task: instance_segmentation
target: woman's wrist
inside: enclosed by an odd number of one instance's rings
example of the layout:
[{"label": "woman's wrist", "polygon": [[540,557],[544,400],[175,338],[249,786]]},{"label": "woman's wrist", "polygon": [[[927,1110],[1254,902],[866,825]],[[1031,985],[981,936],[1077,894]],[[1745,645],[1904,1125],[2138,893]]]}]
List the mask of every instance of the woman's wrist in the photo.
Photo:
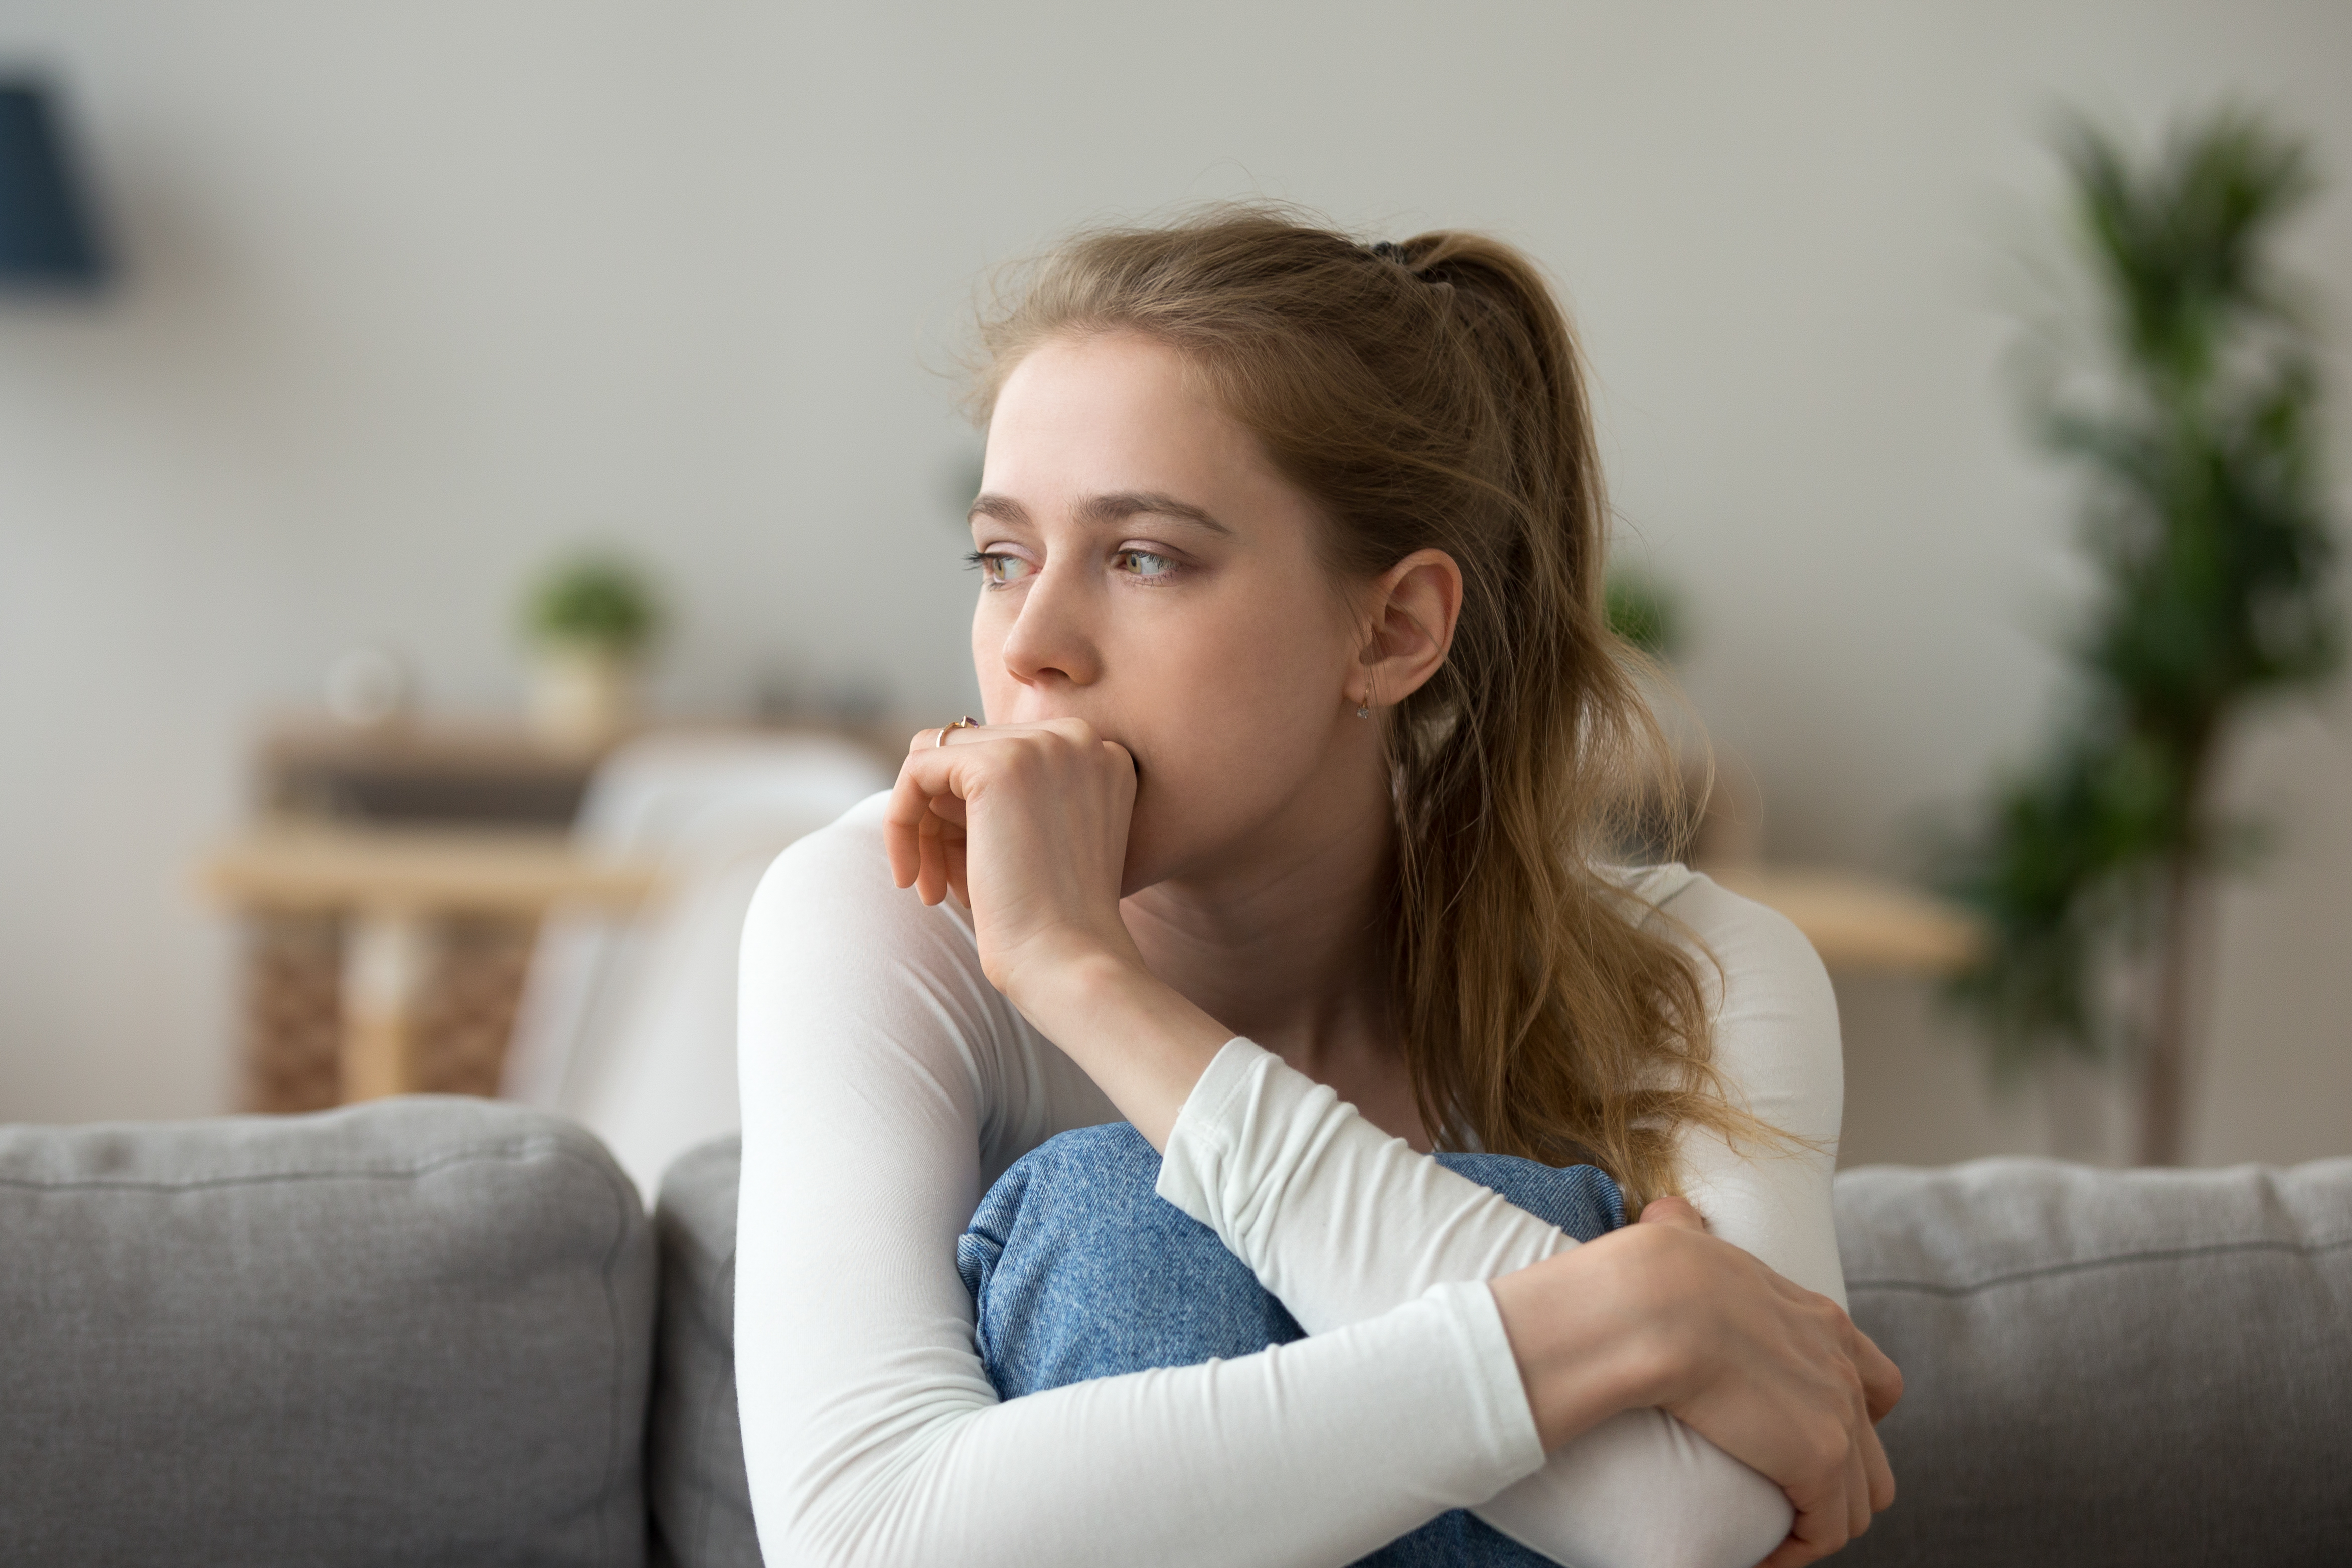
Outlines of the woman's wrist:
[{"label": "woman's wrist", "polygon": [[1139,960],[1097,943],[1074,943],[1069,951],[1027,963],[1004,988],[1007,995],[1035,1027],[1075,1060],[1154,1147],[1164,1151],[1170,1131],[1202,1074],[1233,1036],[1229,1030],[1148,970]]},{"label": "woman's wrist", "polygon": [[1539,1437],[1548,1453],[1621,1411],[1659,1405],[1667,1389],[1686,1380],[1687,1371],[1671,1336],[1642,1305],[1634,1267],[1621,1232],[1491,1280],[1489,1285],[1513,1350]]}]

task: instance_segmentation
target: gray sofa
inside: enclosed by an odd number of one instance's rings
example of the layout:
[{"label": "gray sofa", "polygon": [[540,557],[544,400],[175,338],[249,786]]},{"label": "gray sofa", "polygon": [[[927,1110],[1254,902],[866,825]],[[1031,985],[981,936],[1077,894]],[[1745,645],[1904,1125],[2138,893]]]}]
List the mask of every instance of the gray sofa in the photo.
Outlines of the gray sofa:
[{"label": "gray sofa", "polygon": [[[572,1125],[505,1104],[422,1097],[305,1117],[87,1128],[0,1128],[0,1563],[756,1565],[733,1398],[731,1309],[736,1155],[730,1143],[701,1149],[672,1168],[652,1220],[604,1150]],[[2284,1170],[2117,1174],[2041,1162],[1995,1161],[1943,1171],[1864,1170],[1840,1178],[1839,1222],[1856,1317],[1906,1368],[1910,1394],[1885,1427],[1902,1497],[1844,1560],[1859,1564],[2347,1563],[2352,1550],[2352,1159]]]}]

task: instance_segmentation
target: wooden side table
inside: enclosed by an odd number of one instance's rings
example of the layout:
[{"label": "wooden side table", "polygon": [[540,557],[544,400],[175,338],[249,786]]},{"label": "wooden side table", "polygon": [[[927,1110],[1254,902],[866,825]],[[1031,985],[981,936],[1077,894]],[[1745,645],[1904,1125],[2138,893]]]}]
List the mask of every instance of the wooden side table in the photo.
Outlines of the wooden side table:
[{"label": "wooden side table", "polygon": [[241,911],[326,913],[341,921],[343,931],[340,1099],[345,1102],[408,1091],[414,1086],[418,1005],[435,962],[437,931],[446,921],[471,915],[505,915],[534,920],[556,905],[626,911],[654,894],[659,879],[650,864],[584,856],[559,834],[503,830],[425,830],[305,823],[265,826],[208,856],[201,871],[207,891]]},{"label": "wooden side table", "polygon": [[1979,952],[1984,934],[1973,918],[1964,910],[1900,883],[1827,868],[1752,864],[1700,867],[1726,889],[1774,909],[1800,928],[1832,972],[1875,970],[1944,976],[1965,968]]}]

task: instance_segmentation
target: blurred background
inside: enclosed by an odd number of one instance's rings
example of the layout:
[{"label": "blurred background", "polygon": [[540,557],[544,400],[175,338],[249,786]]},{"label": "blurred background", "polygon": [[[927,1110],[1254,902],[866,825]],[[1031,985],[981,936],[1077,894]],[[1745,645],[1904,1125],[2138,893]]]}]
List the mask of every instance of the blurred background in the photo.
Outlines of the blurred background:
[{"label": "blurred background", "polygon": [[[1374,237],[1455,225],[1498,232],[1552,268],[1585,334],[1625,555],[1673,591],[1679,678],[1735,774],[1746,857],[1832,879],[1863,922],[1934,922],[1916,888],[1933,826],[2033,748],[2062,709],[2063,638],[2091,584],[2073,533],[2076,490],[2021,432],[2002,383],[2021,267],[2062,201],[2047,132],[2063,105],[2138,138],[2228,98],[2308,140],[2324,177],[2352,179],[2352,12],[2333,4],[1594,5],[780,5],[532,0],[362,7],[215,0],[0,0],[0,74],[37,83],[103,255],[103,281],[8,289],[0,314],[0,1121],[161,1117],[325,1102],[354,1089],[354,1037],[406,1032],[408,1087],[498,1088],[554,1100],[606,951],[665,877],[668,926],[724,924],[754,850],[856,798],[908,729],[974,709],[960,522],[980,448],[953,409],[955,347],[989,268],[1078,226],[1234,195],[1299,201]],[[2234,732],[2218,790],[2271,822],[2273,847],[2214,903],[2187,1157],[2284,1162],[2352,1151],[2352,696],[2339,684]],[[1835,969],[1849,1063],[1845,1160],[1936,1163],[2004,1151],[2123,1158],[2130,1110],[2114,1073],[2070,1063],[1994,1088],[1969,1023],[1939,1008],[1934,934]],[[2335,184],[2285,236],[2281,258],[2315,287],[2333,386],[2352,383],[2352,203]],[[677,799],[761,803],[678,828]],[[2326,404],[2326,444],[2352,454],[2352,399]],[[358,824],[415,833],[392,861]]]}]

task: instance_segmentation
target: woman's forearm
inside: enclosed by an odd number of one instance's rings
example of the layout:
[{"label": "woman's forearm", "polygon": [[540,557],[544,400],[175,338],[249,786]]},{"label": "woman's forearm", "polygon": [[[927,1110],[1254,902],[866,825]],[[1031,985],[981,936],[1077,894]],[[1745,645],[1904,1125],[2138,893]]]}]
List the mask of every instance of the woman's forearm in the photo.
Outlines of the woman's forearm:
[{"label": "woman's forearm", "polygon": [[1062,953],[1025,973],[1006,976],[1006,994],[1038,1030],[1060,1046],[1154,1147],[1165,1151],[1171,1129],[1209,1066],[1234,1037],[1232,1032],[1133,960],[1079,939]]},{"label": "woman's forearm", "polygon": [[[1540,1466],[1542,1456],[1511,1368],[1491,1299],[1476,1288],[1454,1288],[1348,1330],[1233,1360],[1087,1382],[998,1405],[964,1344],[900,1327],[872,1294],[824,1290],[844,1306],[812,1312],[806,1271],[837,1253],[793,1246],[747,1204],[738,1298],[740,1394],[753,1504],[770,1560],[827,1565],[938,1563],[1034,1568],[1102,1563],[1264,1564],[1353,1560],[1448,1509],[1480,1501]],[[805,1192],[747,1144],[746,1191]]]},{"label": "woman's forearm", "polygon": [[1444,1280],[1490,1280],[1533,1417],[1550,1454],[1543,1468],[1475,1510],[1484,1520],[1549,1557],[1596,1565],[1681,1564],[1747,1568],[1787,1534],[1791,1510],[1777,1487],[1654,1408],[1670,1350],[1645,1331],[1643,1301],[1621,1289],[1639,1268],[1585,1268],[1577,1246],[1556,1228],[1374,1128],[1335,1095],[1244,1040],[1221,1049],[1172,1130],[1161,1172],[1160,1194],[1214,1229],[1313,1334],[1379,1314]]}]

